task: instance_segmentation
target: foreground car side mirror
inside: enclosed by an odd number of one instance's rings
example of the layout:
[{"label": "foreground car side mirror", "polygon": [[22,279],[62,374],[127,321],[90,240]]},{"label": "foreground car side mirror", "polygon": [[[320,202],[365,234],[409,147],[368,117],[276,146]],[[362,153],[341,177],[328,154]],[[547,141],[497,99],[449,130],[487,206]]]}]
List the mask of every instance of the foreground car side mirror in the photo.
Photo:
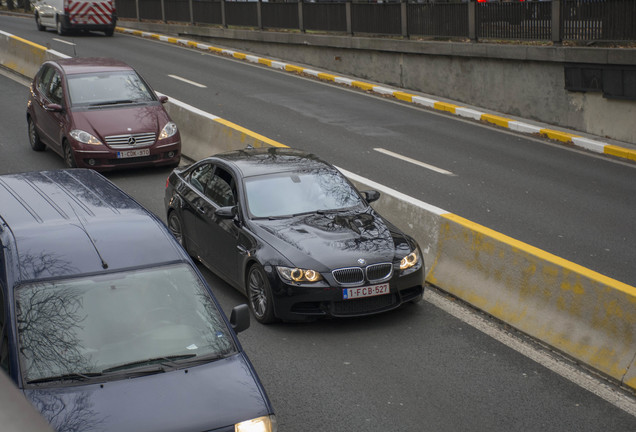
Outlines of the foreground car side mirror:
[{"label": "foreground car side mirror", "polygon": [[363,191],[361,192],[368,204],[378,200],[380,197],[380,192],[373,190],[369,190],[367,191]]},{"label": "foreground car side mirror", "polygon": [[168,103],[168,97],[164,95],[160,95],[158,99],[159,99],[160,103],[165,104],[167,101]]},{"label": "foreground car side mirror", "polygon": [[48,104],[44,106],[44,108],[45,110],[51,112],[61,112],[63,109],[61,105],[59,104]]},{"label": "foreground car side mirror", "polygon": [[215,211],[215,215],[221,218],[226,219],[233,219],[237,214],[237,206],[228,206],[226,207],[221,207]]},{"label": "foreground car side mirror", "polygon": [[232,310],[230,318],[230,323],[234,331],[237,333],[241,332],[249,328],[250,324],[250,313],[249,308],[246,303],[241,305],[235,306]]}]

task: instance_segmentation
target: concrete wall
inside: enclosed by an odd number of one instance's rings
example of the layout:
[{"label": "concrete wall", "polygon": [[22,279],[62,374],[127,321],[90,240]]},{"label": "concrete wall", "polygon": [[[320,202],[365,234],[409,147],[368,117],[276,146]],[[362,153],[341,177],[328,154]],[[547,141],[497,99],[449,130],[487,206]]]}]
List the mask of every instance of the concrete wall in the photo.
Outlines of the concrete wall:
[{"label": "concrete wall", "polygon": [[203,26],[173,25],[121,20],[120,25],[124,27],[167,34],[177,34],[200,39],[223,46],[314,66],[335,72],[445,98],[511,115],[539,121],[625,142],[636,143],[636,101],[629,101],[603,98],[601,93],[569,92],[565,90],[564,65],[578,63],[609,65],[636,65],[636,48],[619,48],[543,46],[400,40],[391,39],[227,29]]},{"label": "concrete wall", "polygon": [[[427,270],[427,281],[560,351],[632,390],[636,390],[636,289],[486,228],[348,172],[342,171],[361,189],[375,189],[382,192],[382,198],[373,206],[397,225],[415,237],[422,247]],[[279,143],[173,99],[167,105],[173,119],[181,129],[184,155],[197,159],[220,151],[243,148],[248,144],[255,146],[284,146]],[[33,44],[0,35],[0,58],[4,59],[10,49],[16,56],[21,45],[25,62],[12,61],[6,63],[22,70],[33,70],[26,63],[40,59],[32,54]]]}]

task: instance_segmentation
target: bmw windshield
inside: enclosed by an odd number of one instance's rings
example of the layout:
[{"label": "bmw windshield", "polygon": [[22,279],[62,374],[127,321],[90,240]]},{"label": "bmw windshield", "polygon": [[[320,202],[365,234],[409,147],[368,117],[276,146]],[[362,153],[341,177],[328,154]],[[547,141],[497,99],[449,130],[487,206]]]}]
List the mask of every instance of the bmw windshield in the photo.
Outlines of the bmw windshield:
[{"label": "bmw windshield", "polygon": [[177,367],[181,362],[220,358],[237,352],[231,335],[213,300],[193,269],[184,263],[167,266],[88,277],[33,283],[16,288],[16,310],[22,378],[25,384],[30,384],[68,379],[84,379],[116,371],[133,371],[141,367]]},{"label": "bmw windshield", "polygon": [[253,218],[266,218],[287,216],[324,211],[342,210],[364,205],[359,195],[339,172],[331,170],[318,170],[309,172],[286,172],[267,175],[248,177],[244,179],[249,211]]}]

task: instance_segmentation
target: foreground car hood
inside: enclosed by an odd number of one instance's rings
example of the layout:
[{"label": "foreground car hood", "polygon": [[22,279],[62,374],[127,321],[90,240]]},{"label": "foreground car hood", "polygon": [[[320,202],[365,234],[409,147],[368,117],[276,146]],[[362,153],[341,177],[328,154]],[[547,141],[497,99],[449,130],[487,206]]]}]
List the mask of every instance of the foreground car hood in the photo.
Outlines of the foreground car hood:
[{"label": "foreground car hood", "polygon": [[358,259],[363,258],[368,264],[382,262],[392,262],[397,249],[404,250],[403,255],[408,254],[410,246],[404,235],[371,210],[366,211],[342,214],[335,213],[303,215],[289,219],[267,220],[256,220],[256,225],[263,230],[262,238],[290,260],[294,266],[302,267],[306,266],[319,270],[331,269],[352,266],[359,266]]},{"label": "foreground car hood", "polygon": [[168,118],[163,108],[160,104],[129,105],[94,109],[88,109],[74,110],[73,115],[75,123],[75,128],[84,130],[95,135],[95,136],[103,140],[105,136],[152,132],[158,135],[160,126],[161,127],[167,123]]},{"label": "foreground car hood", "polygon": [[251,368],[241,354],[232,357],[185,370],[177,370],[149,376],[71,387],[30,389],[24,390],[25,395],[57,431],[103,431],[132,432],[189,431],[198,432],[212,430],[248,419],[271,414],[262,389],[251,372]]}]

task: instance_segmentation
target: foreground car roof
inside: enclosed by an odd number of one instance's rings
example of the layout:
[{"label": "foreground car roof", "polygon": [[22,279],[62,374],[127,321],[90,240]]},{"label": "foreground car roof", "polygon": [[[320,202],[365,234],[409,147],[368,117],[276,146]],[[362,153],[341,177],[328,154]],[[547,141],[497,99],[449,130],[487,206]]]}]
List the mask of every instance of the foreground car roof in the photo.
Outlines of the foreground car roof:
[{"label": "foreground car roof", "polygon": [[299,150],[288,148],[281,148],[269,147],[271,148],[245,149],[215,155],[214,157],[232,164],[241,171],[244,177],[246,177],[281,172],[296,171],[300,170],[309,171],[331,167],[328,163],[322,160],[313,154]]},{"label": "foreground car roof", "polygon": [[[20,281],[98,272],[149,265],[183,260],[183,256],[171,240],[166,230],[161,227],[161,221],[149,213],[133,199],[93,170],[76,169],[26,173],[0,176],[0,217],[8,225],[15,240],[16,265]],[[0,233],[4,238],[6,226],[2,223]]]}]

